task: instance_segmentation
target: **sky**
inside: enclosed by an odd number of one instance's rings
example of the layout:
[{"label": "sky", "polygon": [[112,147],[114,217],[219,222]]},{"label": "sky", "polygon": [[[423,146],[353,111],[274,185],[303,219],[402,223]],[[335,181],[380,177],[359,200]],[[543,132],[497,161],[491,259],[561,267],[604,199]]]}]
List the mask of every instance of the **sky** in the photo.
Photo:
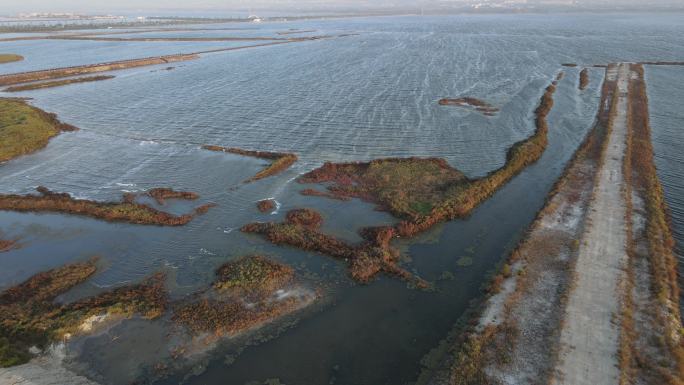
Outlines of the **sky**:
[{"label": "sky", "polygon": [[[573,0],[0,0],[0,14],[13,14],[21,12],[76,12],[89,13],[100,12],[170,10],[176,9],[191,10],[208,10],[212,9],[223,10],[255,10],[262,9],[285,10],[290,9],[315,11],[334,10],[395,9],[399,8],[416,7],[422,2],[427,8],[435,7],[456,6],[479,2],[498,2],[511,1],[547,4],[569,2]],[[637,5],[653,5],[678,4],[684,5],[684,0],[574,0],[584,5],[608,5],[615,6],[620,4]]]}]

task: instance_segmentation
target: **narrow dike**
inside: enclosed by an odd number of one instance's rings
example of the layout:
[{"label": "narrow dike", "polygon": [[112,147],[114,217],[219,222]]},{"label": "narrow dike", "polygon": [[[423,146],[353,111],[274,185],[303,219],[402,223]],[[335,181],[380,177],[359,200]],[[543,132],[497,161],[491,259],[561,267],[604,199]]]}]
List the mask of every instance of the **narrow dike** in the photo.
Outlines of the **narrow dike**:
[{"label": "narrow dike", "polygon": [[471,322],[472,326],[453,339],[453,346],[445,373],[437,373],[429,383],[439,384],[524,383],[547,383],[552,376],[559,351],[560,326],[573,281],[572,272],[577,258],[593,192],[597,181],[594,174],[602,165],[603,156],[611,130],[611,122],[616,110],[617,66],[611,64],[606,71],[596,123],[574,155],[547,198],[545,206],[541,209],[526,236],[512,253],[499,274],[494,277],[488,290],[488,297]]},{"label": "narrow dike", "polygon": [[429,382],[435,384],[529,383],[582,384],[681,384],[684,380],[684,362],[677,268],[667,210],[653,160],[643,66],[639,64],[609,64],[606,71],[597,122],[566,168],[528,232],[490,287],[489,296],[468,329],[453,341],[450,368]]},{"label": "narrow dike", "polygon": [[[618,93],[617,106],[601,167],[597,171],[597,179],[589,209],[586,229],[581,240],[573,278],[573,287],[570,293],[563,318],[558,361],[551,384],[616,384],[620,373],[617,360],[620,330],[612,319],[620,310],[623,274],[627,261],[626,243],[627,239],[627,228],[625,219],[627,215],[626,203],[622,192],[626,182],[623,173],[627,136],[627,125],[628,85],[630,73],[628,64],[620,64],[617,71]],[[615,76],[609,69],[608,76]]]}]

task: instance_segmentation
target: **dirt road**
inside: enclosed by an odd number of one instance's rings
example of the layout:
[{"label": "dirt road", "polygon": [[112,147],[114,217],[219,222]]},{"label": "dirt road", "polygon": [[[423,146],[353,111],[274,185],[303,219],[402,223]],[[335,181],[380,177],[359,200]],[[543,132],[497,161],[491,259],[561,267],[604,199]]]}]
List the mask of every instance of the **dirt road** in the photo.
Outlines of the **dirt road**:
[{"label": "dirt road", "polygon": [[621,292],[620,288],[627,259],[626,245],[627,231],[625,220],[626,206],[622,192],[624,182],[623,171],[623,162],[626,145],[627,125],[627,95],[630,72],[628,65],[623,64],[607,74],[609,78],[617,76],[619,95],[616,114],[603,158],[603,164],[598,174],[593,199],[590,203],[587,226],[582,238],[576,265],[574,287],[569,294],[560,341],[559,358],[552,383],[574,385],[617,384],[619,379],[618,352],[620,331],[617,323],[620,307]]}]

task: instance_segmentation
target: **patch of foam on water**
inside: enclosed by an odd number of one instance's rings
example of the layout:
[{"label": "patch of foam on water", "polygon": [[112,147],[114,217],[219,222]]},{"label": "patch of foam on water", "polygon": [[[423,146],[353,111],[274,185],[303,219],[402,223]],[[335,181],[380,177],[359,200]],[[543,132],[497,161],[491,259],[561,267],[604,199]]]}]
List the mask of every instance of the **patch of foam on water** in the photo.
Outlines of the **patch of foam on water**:
[{"label": "patch of foam on water", "polygon": [[156,145],[161,144],[157,141],[151,140],[143,140],[141,141],[140,141],[139,145],[142,146],[152,145]]},{"label": "patch of foam on water", "polygon": [[273,198],[269,198],[272,199],[275,203],[276,207],[275,210],[269,215],[274,215],[278,214],[279,211],[282,205],[281,204],[279,201]]},{"label": "patch of foam on water", "polygon": [[222,227],[217,227],[217,230],[221,231],[225,234],[229,234],[235,229],[231,227],[220,228]]},{"label": "patch of foam on water", "polygon": [[109,314],[103,314],[101,315],[93,315],[84,320],[79,327],[79,331],[87,333],[92,331],[95,326],[104,322],[109,318]]},{"label": "patch of foam on water", "polygon": [[89,196],[82,193],[78,193],[80,194],[70,194],[73,199],[80,200],[93,200],[93,198]]},{"label": "patch of foam on water", "polygon": [[204,248],[200,248],[200,254],[207,255],[216,255],[216,253],[214,253]]}]

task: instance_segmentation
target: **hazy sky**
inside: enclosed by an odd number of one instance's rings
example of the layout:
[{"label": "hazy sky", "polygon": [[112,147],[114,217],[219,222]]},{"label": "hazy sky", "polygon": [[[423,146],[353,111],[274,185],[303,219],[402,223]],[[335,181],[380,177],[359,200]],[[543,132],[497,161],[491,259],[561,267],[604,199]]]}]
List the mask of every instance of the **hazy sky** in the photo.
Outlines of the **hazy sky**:
[{"label": "hazy sky", "polygon": [[[415,7],[422,3],[429,7],[433,6],[456,5],[475,2],[500,2],[504,0],[0,0],[0,14],[11,14],[21,12],[56,11],[97,12],[124,10],[132,11],[143,10],[180,9],[188,10],[195,9],[211,9],[238,10],[271,8],[272,9],[307,9],[316,10],[342,8],[354,8],[363,9],[372,8]],[[616,5],[620,3],[639,5],[684,4],[684,0],[579,0],[579,2],[587,5],[598,4],[604,4]],[[556,3],[569,0],[526,0],[535,3]]]}]

